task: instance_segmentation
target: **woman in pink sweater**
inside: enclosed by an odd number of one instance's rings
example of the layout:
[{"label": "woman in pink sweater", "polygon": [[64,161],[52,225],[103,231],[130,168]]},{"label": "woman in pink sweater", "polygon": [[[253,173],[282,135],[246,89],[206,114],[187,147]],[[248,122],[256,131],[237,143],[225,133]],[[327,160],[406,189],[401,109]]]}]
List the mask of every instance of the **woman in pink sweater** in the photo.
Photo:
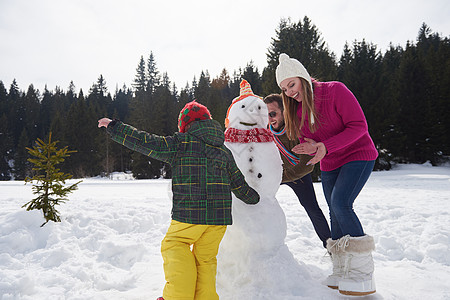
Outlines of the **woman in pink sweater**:
[{"label": "woman in pink sweater", "polygon": [[368,132],[368,126],[363,112],[356,98],[346,86],[339,82],[323,82],[313,81],[304,66],[297,60],[283,53],[279,58],[279,64],[276,70],[276,80],[282,91],[286,133],[290,139],[300,139],[300,143],[291,150],[296,153],[315,155],[307,164],[320,163],[322,187],[330,211],[331,227],[331,238],[327,242],[327,248],[331,255],[333,263],[333,274],[327,277],[326,283],[329,287],[334,288],[347,295],[367,295],[375,292],[375,283],[373,277],[373,259],[371,254],[375,247],[373,237],[365,234],[358,218],[353,209],[353,203],[371,174],[378,153]]}]

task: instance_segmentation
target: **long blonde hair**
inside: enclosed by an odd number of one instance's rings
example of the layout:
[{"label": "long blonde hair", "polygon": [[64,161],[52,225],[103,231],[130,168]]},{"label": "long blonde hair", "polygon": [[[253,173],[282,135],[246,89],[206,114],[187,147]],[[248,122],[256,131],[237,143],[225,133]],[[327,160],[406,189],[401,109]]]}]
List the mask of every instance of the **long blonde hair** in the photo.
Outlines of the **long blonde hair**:
[{"label": "long blonde hair", "polygon": [[[300,77],[299,78],[302,85],[301,98],[302,102],[297,102],[294,98],[288,97],[283,91],[282,93],[284,112],[285,125],[287,137],[291,140],[302,137],[301,132],[305,122],[305,116],[308,115],[308,126],[311,132],[315,132],[318,124],[318,117],[315,108],[313,91],[308,81]],[[298,105],[301,103],[302,107],[302,115],[300,121],[297,115]],[[312,84],[314,85],[315,81],[313,79]]]}]

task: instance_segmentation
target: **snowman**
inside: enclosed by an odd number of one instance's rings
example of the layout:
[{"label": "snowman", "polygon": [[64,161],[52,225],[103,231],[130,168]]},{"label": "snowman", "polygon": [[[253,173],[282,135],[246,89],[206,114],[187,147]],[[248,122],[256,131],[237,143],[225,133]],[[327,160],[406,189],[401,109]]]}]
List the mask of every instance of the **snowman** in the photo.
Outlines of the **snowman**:
[{"label": "snowman", "polygon": [[283,275],[301,277],[305,270],[299,270],[299,265],[290,252],[285,243],[286,231],[286,219],[284,213],[277,200],[276,195],[282,179],[282,162],[278,149],[274,143],[272,133],[267,129],[268,119],[268,108],[261,98],[253,93],[249,83],[243,79],[240,85],[240,96],[234,99],[227,112],[225,138],[225,146],[230,149],[237,164],[248,184],[260,194],[260,202],[254,206],[249,206],[233,197],[232,209],[233,225],[229,226],[221,243],[218,256],[218,263],[217,286],[219,293],[225,299],[238,299],[238,297],[247,297],[244,299],[264,299],[264,292],[283,287],[283,282],[292,282],[291,278],[283,280]]},{"label": "snowman", "polygon": [[248,82],[243,80],[240,85],[240,96],[234,99],[228,110],[225,122],[226,129],[225,134],[225,145],[232,153],[237,165],[245,177],[248,184],[258,192],[261,198],[259,204],[251,207],[240,201],[233,201],[232,212],[234,225],[230,228],[227,239],[231,239],[234,234],[246,235],[239,242],[242,248],[246,244],[256,251],[272,251],[274,247],[283,246],[286,235],[286,219],[284,213],[275,197],[282,179],[282,161],[271,132],[267,129],[268,119],[268,109],[261,97],[254,95]]}]

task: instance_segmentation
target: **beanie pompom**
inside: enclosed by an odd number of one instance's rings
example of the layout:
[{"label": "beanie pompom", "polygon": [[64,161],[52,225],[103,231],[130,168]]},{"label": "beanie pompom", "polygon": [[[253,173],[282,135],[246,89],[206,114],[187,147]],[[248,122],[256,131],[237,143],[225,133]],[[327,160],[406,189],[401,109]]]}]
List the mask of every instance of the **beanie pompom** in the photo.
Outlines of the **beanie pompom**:
[{"label": "beanie pompom", "polygon": [[283,53],[281,53],[279,57],[279,61],[280,65],[283,61],[288,61],[290,58],[287,54]]}]

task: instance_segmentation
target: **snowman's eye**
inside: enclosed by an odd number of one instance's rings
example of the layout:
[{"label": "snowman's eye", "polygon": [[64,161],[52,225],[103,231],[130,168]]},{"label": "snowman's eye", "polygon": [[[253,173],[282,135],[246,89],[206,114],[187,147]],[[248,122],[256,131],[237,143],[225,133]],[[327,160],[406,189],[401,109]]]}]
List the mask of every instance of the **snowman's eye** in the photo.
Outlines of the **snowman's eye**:
[{"label": "snowman's eye", "polygon": [[259,111],[261,108],[261,106],[258,106]]},{"label": "snowman's eye", "polygon": [[242,105],[241,108],[245,108],[245,105]]}]

